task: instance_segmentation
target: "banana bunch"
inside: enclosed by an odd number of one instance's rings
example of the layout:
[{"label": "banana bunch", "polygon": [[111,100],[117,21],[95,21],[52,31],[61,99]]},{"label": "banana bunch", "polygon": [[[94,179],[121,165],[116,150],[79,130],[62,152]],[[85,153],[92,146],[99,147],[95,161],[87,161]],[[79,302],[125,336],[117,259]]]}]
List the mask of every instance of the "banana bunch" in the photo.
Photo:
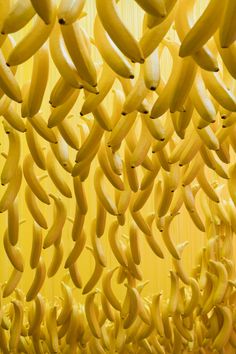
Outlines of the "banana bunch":
[{"label": "banana bunch", "polygon": [[236,84],[236,6],[234,0],[132,0],[126,1],[104,0],[0,0],[0,114],[1,118],[0,165],[0,221],[2,229],[2,273],[0,279],[0,353],[92,353],[148,354],[157,353],[236,353],[236,280],[234,242],[236,230]]}]

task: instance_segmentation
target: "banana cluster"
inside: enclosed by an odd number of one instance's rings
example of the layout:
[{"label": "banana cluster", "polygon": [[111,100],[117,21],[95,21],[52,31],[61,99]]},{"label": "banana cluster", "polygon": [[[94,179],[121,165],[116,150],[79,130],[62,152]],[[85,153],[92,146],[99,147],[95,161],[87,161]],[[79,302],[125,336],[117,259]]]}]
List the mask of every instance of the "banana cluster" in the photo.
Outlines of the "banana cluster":
[{"label": "banana cluster", "polygon": [[[197,17],[195,13],[200,0],[129,0],[143,16],[138,40],[131,32],[119,12],[119,0],[97,0],[92,34],[85,30],[84,21],[92,15],[88,11],[91,0],[0,0],[0,114],[2,118],[2,155],[0,211],[3,217],[3,248],[12,272],[0,286],[0,349],[2,353],[96,353],[144,354],[191,353],[236,353],[236,278],[233,246],[236,229],[236,84],[236,2],[232,0],[210,0]],[[171,263],[169,274],[170,291],[167,298],[161,293],[143,292],[149,284],[142,272],[143,242],[154,256],[164,263],[168,257]],[[183,256],[189,240],[177,244],[172,225],[185,212],[205,242],[191,271],[184,267]],[[46,280],[60,275],[61,295],[50,301],[42,294]],[[21,226],[29,222],[31,247],[29,263],[20,242]],[[94,260],[94,269],[86,281],[78,260],[86,253]],[[27,288],[21,286],[21,280],[30,267],[33,275]],[[32,64],[31,76],[25,79],[24,72]],[[47,249],[53,252],[49,263],[45,260]],[[115,267],[110,266],[106,244]],[[122,289],[124,297],[117,296],[116,288]],[[80,292],[80,301],[75,297],[75,292]],[[69,216],[73,207],[74,217]]]}]

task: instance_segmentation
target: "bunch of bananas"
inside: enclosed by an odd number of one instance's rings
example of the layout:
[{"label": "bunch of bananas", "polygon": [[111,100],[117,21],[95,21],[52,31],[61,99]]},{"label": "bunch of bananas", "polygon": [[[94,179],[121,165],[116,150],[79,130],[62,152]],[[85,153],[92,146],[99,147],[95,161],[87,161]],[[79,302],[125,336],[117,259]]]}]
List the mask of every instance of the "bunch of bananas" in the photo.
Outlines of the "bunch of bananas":
[{"label": "bunch of bananas", "polygon": [[[0,350],[3,354],[16,353],[92,353],[148,354],[189,353],[236,353],[236,276],[233,246],[236,229],[236,15],[236,2],[232,0],[127,0],[128,6],[139,13],[139,39],[120,15],[124,0],[0,0],[0,113],[2,118],[0,215],[3,238],[2,250],[12,274],[2,274],[0,288]],[[177,243],[175,221],[182,218],[190,220],[197,233],[204,241],[191,271],[185,267],[183,256],[191,238]],[[146,290],[152,282],[143,275],[142,265],[147,255],[144,248],[164,266],[166,261],[170,262],[169,277],[169,292]],[[54,280],[60,285],[60,296],[47,297],[44,284]],[[94,260],[94,269],[90,275],[88,255]],[[79,262],[85,254],[86,269]],[[94,30],[85,29],[90,19]],[[29,258],[27,251],[30,242]]]}]

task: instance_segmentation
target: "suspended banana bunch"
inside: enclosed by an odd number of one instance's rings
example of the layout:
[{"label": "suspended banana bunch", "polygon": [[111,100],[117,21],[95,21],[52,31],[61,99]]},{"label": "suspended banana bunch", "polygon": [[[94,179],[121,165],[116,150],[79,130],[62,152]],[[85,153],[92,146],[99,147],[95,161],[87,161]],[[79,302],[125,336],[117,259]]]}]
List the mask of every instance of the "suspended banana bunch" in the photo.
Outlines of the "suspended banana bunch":
[{"label": "suspended banana bunch", "polygon": [[0,353],[92,353],[148,354],[236,353],[236,278],[234,244],[236,229],[236,25],[236,3],[232,0],[119,0],[0,0],[0,113],[1,117],[0,166],[0,222],[2,236],[0,290]]}]

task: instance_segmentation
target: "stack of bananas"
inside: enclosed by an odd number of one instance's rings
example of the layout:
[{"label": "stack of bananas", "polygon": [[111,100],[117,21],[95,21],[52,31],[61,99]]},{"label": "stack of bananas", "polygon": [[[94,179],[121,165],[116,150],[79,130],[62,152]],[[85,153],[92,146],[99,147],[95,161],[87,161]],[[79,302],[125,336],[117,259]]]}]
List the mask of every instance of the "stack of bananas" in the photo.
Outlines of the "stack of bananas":
[{"label": "stack of bananas", "polygon": [[[0,202],[1,241],[0,308],[0,353],[48,353],[121,354],[236,353],[236,276],[233,244],[236,231],[236,14],[236,2],[232,0],[12,0],[0,0],[0,45],[1,185]],[[196,247],[186,248],[195,238],[201,239],[198,255],[186,266],[185,256],[196,255]]]}]

